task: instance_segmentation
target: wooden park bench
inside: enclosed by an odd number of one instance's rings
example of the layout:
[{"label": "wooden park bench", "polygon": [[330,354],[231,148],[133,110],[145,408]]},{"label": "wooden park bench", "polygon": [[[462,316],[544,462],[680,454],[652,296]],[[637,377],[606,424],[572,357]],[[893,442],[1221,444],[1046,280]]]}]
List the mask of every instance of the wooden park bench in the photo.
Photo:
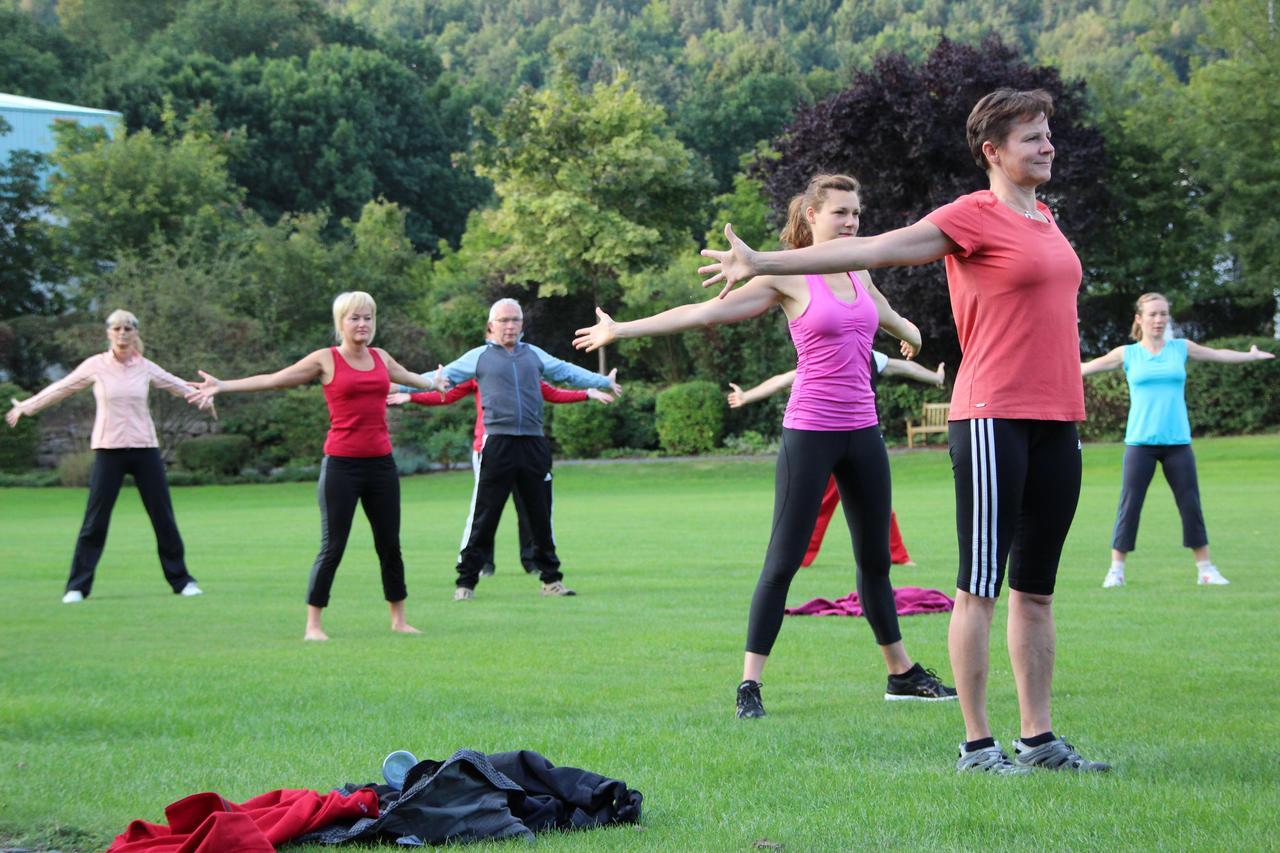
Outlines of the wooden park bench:
[{"label": "wooden park bench", "polygon": [[922,417],[918,422],[910,418],[906,419],[906,433],[909,448],[913,448],[916,435],[925,436],[934,433],[946,434],[948,430],[949,403],[924,403],[922,409]]}]

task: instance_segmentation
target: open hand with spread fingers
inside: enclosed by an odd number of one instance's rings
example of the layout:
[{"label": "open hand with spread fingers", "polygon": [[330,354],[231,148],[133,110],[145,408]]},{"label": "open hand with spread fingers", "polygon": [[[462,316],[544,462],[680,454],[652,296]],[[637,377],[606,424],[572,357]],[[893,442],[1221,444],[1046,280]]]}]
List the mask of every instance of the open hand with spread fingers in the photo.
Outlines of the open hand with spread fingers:
[{"label": "open hand with spread fingers", "polygon": [[733,233],[731,224],[726,224],[724,232],[731,246],[728,250],[703,249],[701,255],[714,259],[715,263],[700,267],[698,273],[709,277],[702,282],[703,288],[708,287],[724,282],[718,298],[724,298],[736,283],[750,279],[757,274],[756,261],[758,254]]}]

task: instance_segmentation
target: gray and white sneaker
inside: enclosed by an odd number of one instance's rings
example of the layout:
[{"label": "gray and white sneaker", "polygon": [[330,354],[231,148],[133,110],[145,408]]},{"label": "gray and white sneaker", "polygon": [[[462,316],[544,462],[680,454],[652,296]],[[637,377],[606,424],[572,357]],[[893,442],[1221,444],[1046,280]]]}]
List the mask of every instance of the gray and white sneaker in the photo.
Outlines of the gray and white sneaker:
[{"label": "gray and white sneaker", "polygon": [[1024,775],[1030,773],[1030,768],[1018,765],[1011,761],[997,742],[994,746],[966,752],[962,743],[959,748],[959,757],[956,764],[957,772],[985,772],[1000,775]]},{"label": "gray and white sneaker", "polygon": [[1036,747],[1028,747],[1019,739],[1015,739],[1014,744],[1015,751],[1014,762],[1017,766],[1028,769],[1038,767],[1050,770],[1057,770],[1081,772],[1106,772],[1111,770],[1111,764],[1087,760],[1078,753],[1073,746],[1059,737],[1047,743]]}]

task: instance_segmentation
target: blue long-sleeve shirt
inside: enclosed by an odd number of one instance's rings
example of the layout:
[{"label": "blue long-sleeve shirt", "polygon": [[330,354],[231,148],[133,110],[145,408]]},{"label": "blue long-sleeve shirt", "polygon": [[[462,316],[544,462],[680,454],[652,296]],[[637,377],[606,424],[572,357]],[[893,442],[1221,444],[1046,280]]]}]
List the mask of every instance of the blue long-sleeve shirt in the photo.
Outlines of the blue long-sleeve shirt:
[{"label": "blue long-sleeve shirt", "polygon": [[[610,388],[610,378],[553,357],[538,347],[520,341],[511,352],[495,342],[486,342],[442,368],[445,377],[452,386],[475,377],[484,403],[484,427],[487,434],[524,435],[539,436],[543,434],[543,402],[540,385],[543,378],[577,387],[604,389]],[[426,382],[435,383],[435,370],[422,375]]]}]

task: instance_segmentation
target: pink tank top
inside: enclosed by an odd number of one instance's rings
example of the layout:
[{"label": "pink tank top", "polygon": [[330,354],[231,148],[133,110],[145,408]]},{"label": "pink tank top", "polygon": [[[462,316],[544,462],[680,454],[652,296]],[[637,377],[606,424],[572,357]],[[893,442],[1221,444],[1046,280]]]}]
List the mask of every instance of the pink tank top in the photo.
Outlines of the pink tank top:
[{"label": "pink tank top", "polygon": [[856,298],[852,304],[837,299],[820,275],[805,275],[810,295],[809,305],[799,317],[788,324],[798,357],[797,373],[783,421],[784,427],[803,430],[830,431],[854,430],[876,425],[878,420],[870,378],[871,344],[878,327],[878,311],[857,276],[850,274]]},{"label": "pink tank top", "polygon": [[386,417],[386,398],[390,385],[387,368],[375,351],[370,350],[375,367],[367,371],[356,370],[347,363],[337,347],[332,347],[334,375],[330,383],[323,388],[330,414],[330,428],[324,447],[324,453],[329,456],[365,458],[385,456],[392,452]]}]

